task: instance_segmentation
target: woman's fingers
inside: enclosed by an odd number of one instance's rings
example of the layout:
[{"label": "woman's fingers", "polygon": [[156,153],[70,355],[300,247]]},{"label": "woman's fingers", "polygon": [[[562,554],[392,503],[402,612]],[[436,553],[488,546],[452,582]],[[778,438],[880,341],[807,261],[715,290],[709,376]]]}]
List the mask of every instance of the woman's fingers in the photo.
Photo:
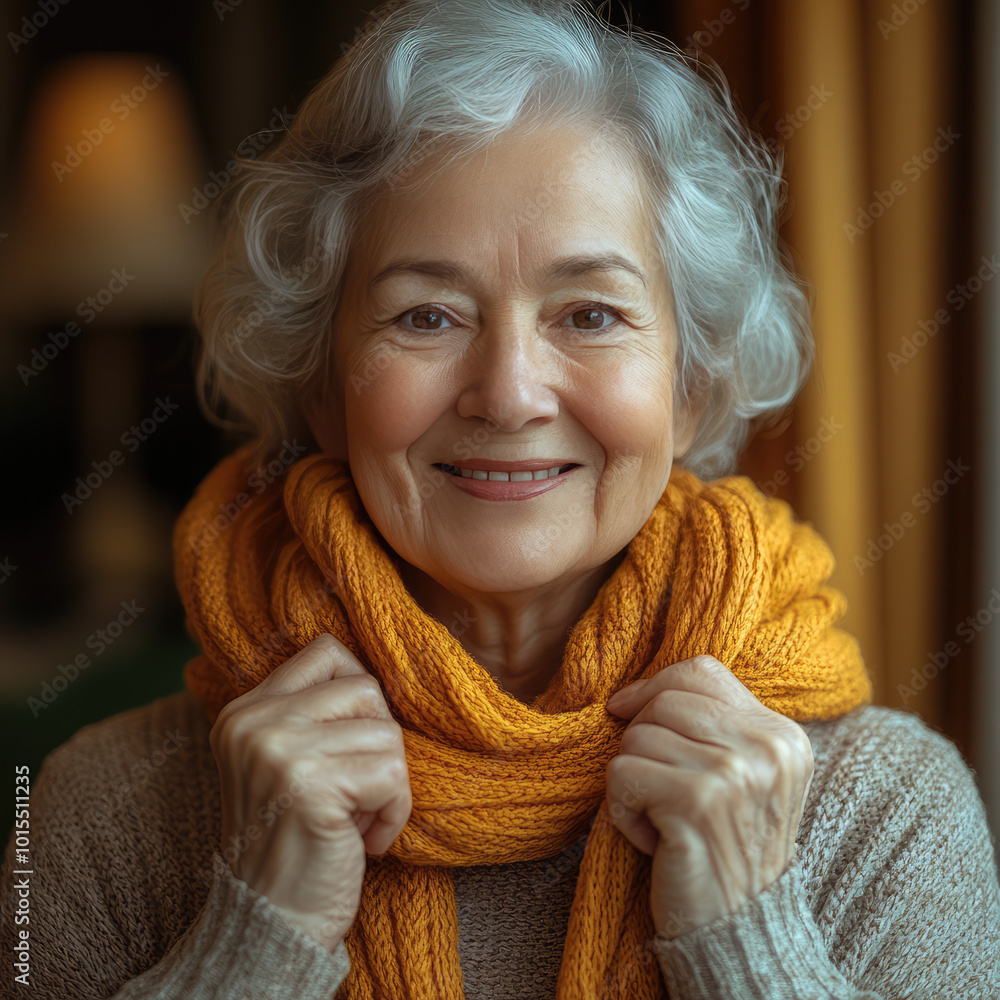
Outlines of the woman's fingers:
[{"label": "woman's fingers", "polygon": [[293,693],[309,689],[322,682],[337,678],[355,675],[368,675],[368,671],[341,641],[331,634],[324,633],[277,667],[259,684],[245,695],[268,696]]},{"label": "woman's fingers", "polygon": [[612,820],[634,847],[653,857],[650,897],[651,910],[657,931],[672,938],[733,911],[781,875],[792,855],[803,802],[812,777],[813,759],[808,736],[800,725],[763,705],[723,664],[708,655],[669,666],[654,676],[627,687],[608,701],[608,712],[630,721],[623,732],[619,751],[607,767],[607,801]]},{"label": "woman's fingers", "polygon": [[333,636],[322,636],[273,671],[260,685],[226,705],[213,725],[209,739],[219,769],[223,819],[222,852],[235,874],[283,909],[285,915],[332,950],[350,927],[359,905],[366,853],[384,853],[408,821],[412,802],[402,729],[392,718],[377,680]]}]

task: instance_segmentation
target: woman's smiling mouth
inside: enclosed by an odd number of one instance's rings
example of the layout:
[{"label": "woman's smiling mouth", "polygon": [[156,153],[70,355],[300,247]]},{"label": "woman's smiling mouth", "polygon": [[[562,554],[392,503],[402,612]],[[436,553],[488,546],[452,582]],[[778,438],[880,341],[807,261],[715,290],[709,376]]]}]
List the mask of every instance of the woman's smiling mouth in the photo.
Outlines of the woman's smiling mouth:
[{"label": "woman's smiling mouth", "polygon": [[580,464],[570,462],[560,463],[558,459],[529,462],[498,462],[486,460],[474,460],[460,466],[443,463],[434,463],[434,467],[442,470],[454,481],[454,485],[469,495],[488,500],[522,500],[538,495],[561,484]]},{"label": "woman's smiling mouth", "polygon": [[561,463],[557,460],[544,460],[536,462],[505,463],[482,460],[459,466],[443,463],[436,463],[437,467],[450,474],[480,481],[515,482],[537,481],[552,478],[573,468],[577,464],[571,462]]}]

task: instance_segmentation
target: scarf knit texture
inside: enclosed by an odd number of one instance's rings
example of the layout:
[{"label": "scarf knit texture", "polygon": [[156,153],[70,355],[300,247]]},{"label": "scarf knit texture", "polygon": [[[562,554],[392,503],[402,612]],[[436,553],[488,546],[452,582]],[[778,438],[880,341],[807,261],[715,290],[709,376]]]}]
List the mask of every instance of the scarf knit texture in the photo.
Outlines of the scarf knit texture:
[{"label": "scarf knit texture", "polygon": [[619,687],[701,653],[723,662],[765,706],[799,722],[838,717],[872,700],[873,689],[855,638],[833,626],[847,610],[844,596],[826,584],[835,564],[828,546],[810,525],[796,521],[788,503],[764,496],[747,476],[704,481],[675,464],[663,495],[616,568],[569,634],[559,668],[546,690],[528,705],[505,692],[446,627],[422,609],[400,579],[400,558],[386,543],[364,508],[346,463],[314,452],[275,476],[254,473],[246,448],[224,460],[206,477],[178,520],[174,541],[177,584],[192,632],[204,652],[185,667],[185,686],[202,701],[213,724],[223,705],[259,684],[276,666],[324,632],[337,636],[381,684],[390,713],[402,728],[412,793],[412,817],[385,854],[368,857],[358,913],[345,941],[352,969],[336,995],[344,1000],[464,1000],[452,867],[528,861],[556,855],[590,828],[569,919],[558,980],[557,1000],[666,997],[652,945],[655,932],[649,905],[651,858],[634,848],[612,823],[605,798],[605,768],[618,751],[626,721],[610,716],[604,704]]}]

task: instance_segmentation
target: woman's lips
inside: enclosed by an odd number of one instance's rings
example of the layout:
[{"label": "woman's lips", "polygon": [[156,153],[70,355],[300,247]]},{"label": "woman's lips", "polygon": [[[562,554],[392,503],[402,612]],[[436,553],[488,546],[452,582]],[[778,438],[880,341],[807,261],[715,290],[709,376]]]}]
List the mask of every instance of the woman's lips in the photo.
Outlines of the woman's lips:
[{"label": "woman's lips", "polygon": [[[447,473],[448,478],[455,486],[471,496],[488,500],[522,500],[541,494],[562,484],[581,466],[575,465],[555,476],[540,480],[524,481],[499,481],[468,478]],[[510,463],[507,468],[515,467],[515,463]]]}]

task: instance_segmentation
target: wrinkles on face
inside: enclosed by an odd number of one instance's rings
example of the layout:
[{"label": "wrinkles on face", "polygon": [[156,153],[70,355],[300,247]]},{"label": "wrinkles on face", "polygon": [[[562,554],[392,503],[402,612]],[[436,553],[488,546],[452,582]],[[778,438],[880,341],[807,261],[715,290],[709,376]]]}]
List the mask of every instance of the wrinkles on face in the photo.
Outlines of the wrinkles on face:
[{"label": "wrinkles on face", "polygon": [[[557,667],[559,646],[652,510],[666,486],[673,460],[688,444],[674,438],[673,391],[676,330],[670,284],[655,246],[640,178],[620,150],[575,127],[555,126],[538,134],[509,134],[468,159],[435,173],[431,156],[419,188],[392,190],[377,203],[357,232],[334,325],[337,390],[309,406],[305,413],[321,447],[335,457],[347,459],[364,506],[389,545],[410,565],[408,584],[427,609],[442,620],[455,611],[474,621],[462,640],[471,653],[523,691]],[[556,486],[527,500],[486,500],[463,491],[439,466],[485,459],[501,462],[546,458],[580,466]]]}]

